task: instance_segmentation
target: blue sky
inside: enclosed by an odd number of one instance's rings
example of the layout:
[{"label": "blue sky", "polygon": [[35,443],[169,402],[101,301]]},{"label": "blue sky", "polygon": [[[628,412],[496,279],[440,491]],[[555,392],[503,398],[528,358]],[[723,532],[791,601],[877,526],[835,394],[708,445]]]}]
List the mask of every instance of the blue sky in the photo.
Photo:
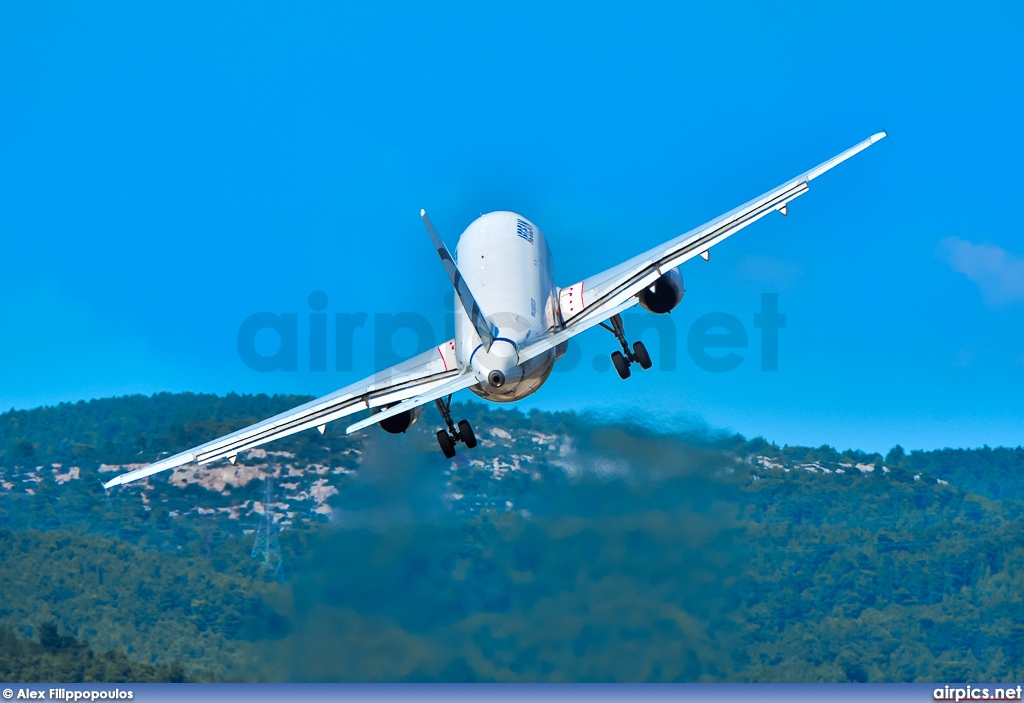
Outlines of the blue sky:
[{"label": "blue sky", "polygon": [[[559,372],[521,407],[625,412],[663,422],[693,419],[782,442],[885,450],[898,442],[909,448],[1021,444],[1024,391],[1024,239],[1015,209],[1022,183],[1020,5],[845,3],[655,5],[448,4],[443,12],[420,4],[330,4],[214,3],[58,5],[20,2],[0,7],[0,408],[24,408],[78,399],[163,390],[326,393],[374,370],[373,315],[411,311],[431,321],[441,342],[447,281],[417,217],[424,206],[449,243],[481,212],[510,208],[535,220],[552,242],[557,280],[566,286],[730,209],[881,129],[893,137],[818,179],[785,218],[768,217],[682,270],[689,293],[671,318],[679,337],[675,371],[638,373],[623,383],[594,360],[615,349],[612,337],[597,329],[581,336],[578,369]],[[258,374],[239,359],[235,341],[241,321],[258,311],[299,314],[299,370]],[[309,372],[307,298],[315,290],[328,294],[328,313],[368,312],[371,324],[355,335],[353,371]],[[697,367],[686,352],[686,332],[708,312],[728,312],[748,327],[750,345],[736,371],[712,374]],[[777,293],[788,326],[780,331],[779,372],[761,372],[754,316],[763,293]],[[407,332],[394,338],[398,352],[415,352],[416,338]],[[661,367],[656,334],[643,335]]]}]

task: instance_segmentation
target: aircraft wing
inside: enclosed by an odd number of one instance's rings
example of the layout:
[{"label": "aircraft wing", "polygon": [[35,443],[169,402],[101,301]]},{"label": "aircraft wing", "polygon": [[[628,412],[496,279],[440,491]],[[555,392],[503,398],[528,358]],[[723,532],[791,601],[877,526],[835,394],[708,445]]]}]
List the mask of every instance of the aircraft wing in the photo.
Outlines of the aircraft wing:
[{"label": "aircraft wing", "polygon": [[[314,427],[323,432],[328,423],[363,410],[398,404],[406,410],[452,392],[455,386],[466,387],[476,382],[471,375],[462,374],[455,359],[454,339],[440,346],[344,388],[275,416],[199,446],[155,462],[144,467],[118,476],[103,485],[106,489],[143,478],[159,472],[194,463],[205,464],[224,458],[232,460],[240,452]],[[396,413],[390,408],[382,414],[373,415],[371,424]]]},{"label": "aircraft wing", "polygon": [[708,257],[710,249],[742,229],[770,213],[777,211],[787,214],[788,203],[809,190],[810,181],[886,137],[885,132],[879,132],[838,155],[743,205],[617,266],[585,279],[563,291],[572,290],[582,304],[569,315],[563,308],[564,327],[543,337],[521,350],[519,359],[523,362],[556,347],[570,338],[604,321],[637,303],[637,294],[655,282],[660,276],[696,256]]}]

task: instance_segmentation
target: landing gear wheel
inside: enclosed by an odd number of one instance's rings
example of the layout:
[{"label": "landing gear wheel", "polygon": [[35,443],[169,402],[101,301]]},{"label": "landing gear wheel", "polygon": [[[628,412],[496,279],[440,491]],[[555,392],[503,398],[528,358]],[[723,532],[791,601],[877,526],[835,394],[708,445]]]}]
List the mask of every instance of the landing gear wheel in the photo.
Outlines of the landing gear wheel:
[{"label": "landing gear wheel", "polygon": [[611,354],[612,362],[620,378],[624,380],[630,377],[629,363],[621,352],[616,351]]},{"label": "landing gear wheel", "polygon": [[647,370],[651,368],[652,364],[649,354],[645,346],[641,341],[636,341],[633,346],[633,356],[642,369]]},{"label": "landing gear wheel", "polygon": [[445,457],[449,459],[453,458],[456,454],[456,452],[453,441],[447,431],[442,429],[436,433],[437,440]]},{"label": "landing gear wheel", "polygon": [[461,420],[458,424],[458,431],[460,439],[464,442],[467,448],[471,449],[477,447],[477,440],[469,422],[465,420]]}]

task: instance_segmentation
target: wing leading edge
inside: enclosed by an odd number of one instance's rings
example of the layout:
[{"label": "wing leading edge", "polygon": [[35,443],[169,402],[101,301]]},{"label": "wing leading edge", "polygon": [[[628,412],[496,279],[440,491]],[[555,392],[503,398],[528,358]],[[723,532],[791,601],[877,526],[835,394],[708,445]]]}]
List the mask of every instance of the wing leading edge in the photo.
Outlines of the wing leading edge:
[{"label": "wing leading edge", "polygon": [[834,157],[735,209],[606,271],[583,280],[579,285],[581,293],[581,305],[572,315],[564,318],[564,328],[538,340],[521,351],[519,360],[524,363],[637,303],[636,294],[652,285],[660,276],[696,256],[706,256],[711,248],[752,223],[777,210],[786,215],[788,203],[808,191],[810,181],[871,146],[887,136],[885,132],[879,132]]}]

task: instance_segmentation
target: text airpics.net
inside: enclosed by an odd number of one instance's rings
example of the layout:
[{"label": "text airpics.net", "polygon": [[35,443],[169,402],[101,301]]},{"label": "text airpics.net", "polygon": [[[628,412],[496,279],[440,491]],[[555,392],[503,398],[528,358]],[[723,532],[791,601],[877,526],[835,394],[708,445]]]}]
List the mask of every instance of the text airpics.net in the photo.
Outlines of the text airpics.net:
[{"label": "text airpics.net", "polygon": [[940,701],[968,701],[991,700],[1022,700],[1022,685],[1011,687],[996,688],[978,687],[968,684],[962,687],[953,687],[947,686],[933,690],[933,700]]}]

